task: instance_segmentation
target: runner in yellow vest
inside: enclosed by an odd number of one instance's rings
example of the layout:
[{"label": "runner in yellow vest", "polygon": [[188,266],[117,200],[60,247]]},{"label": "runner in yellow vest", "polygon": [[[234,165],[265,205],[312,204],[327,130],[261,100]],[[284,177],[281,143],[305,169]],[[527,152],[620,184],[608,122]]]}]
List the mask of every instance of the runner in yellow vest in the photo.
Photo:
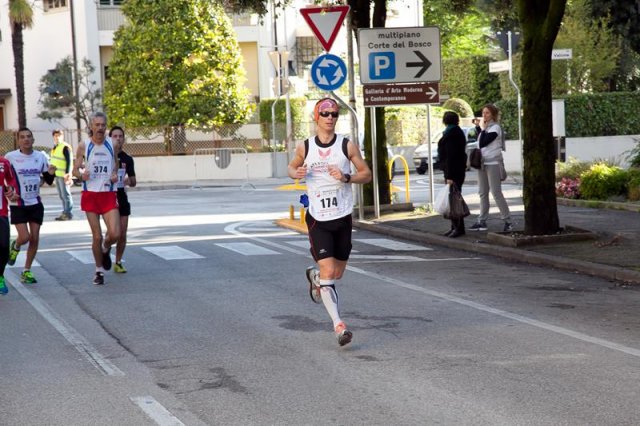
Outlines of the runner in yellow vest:
[{"label": "runner in yellow vest", "polygon": [[52,132],[54,143],[54,147],[51,152],[50,164],[56,167],[55,179],[57,190],[63,206],[63,210],[60,216],[55,218],[55,220],[62,221],[71,220],[73,217],[73,200],[71,192],[73,163],[72,147],[64,141],[62,131],[57,129]]}]

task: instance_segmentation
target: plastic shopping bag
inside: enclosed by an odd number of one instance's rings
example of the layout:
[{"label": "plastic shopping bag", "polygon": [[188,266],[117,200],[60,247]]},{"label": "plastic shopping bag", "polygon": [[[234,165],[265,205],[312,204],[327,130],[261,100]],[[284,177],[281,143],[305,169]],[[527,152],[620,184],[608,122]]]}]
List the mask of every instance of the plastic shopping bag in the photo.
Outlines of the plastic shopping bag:
[{"label": "plastic shopping bag", "polygon": [[447,184],[440,189],[437,193],[435,197],[434,204],[434,209],[436,212],[445,216],[449,214],[450,208],[450,196],[449,198],[450,190],[450,184]]}]

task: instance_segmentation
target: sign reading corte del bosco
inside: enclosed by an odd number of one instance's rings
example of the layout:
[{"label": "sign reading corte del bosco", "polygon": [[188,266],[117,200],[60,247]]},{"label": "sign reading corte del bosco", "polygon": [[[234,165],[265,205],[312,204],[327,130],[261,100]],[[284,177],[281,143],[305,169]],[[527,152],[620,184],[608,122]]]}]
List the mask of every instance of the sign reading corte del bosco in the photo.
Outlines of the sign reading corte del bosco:
[{"label": "sign reading corte del bosco", "polygon": [[440,32],[438,27],[407,27],[403,28],[382,28],[360,29],[358,34],[359,40],[360,77],[362,84],[377,83],[402,83],[425,82],[436,82],[441,81]]}]

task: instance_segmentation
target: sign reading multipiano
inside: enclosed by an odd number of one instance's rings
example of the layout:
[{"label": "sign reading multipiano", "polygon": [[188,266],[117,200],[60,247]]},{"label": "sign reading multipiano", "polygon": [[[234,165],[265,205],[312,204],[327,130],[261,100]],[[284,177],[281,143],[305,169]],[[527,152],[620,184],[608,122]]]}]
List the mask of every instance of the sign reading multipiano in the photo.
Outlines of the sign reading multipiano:
[{"label": "sign reading multipiano", "polygon": [[376,83],[395,83],[436,82],[441,81],[440,34],[439,27],[405,27],[403,28],[381,28],[359,29],[359,38],[360,78],[363,84]]},{"label": "sign reading multipiano", "polygon": [[424,104],[439,103],[439,87],[438,83],[413,83],[411,84],[376,84],[372,85],[368,84],[363,86],[364,104],[365,107],[373,107],[393,105]]}]

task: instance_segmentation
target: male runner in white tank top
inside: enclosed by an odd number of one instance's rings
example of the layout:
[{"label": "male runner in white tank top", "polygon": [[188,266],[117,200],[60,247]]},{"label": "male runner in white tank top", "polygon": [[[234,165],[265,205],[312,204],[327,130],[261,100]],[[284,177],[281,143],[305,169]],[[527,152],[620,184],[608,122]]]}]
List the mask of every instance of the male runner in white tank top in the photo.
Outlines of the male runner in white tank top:
[{"label": "male runner in white tank top", "polygon": [[[325,98],[317,102],[314,108],[314,119],[317,123],[317,135],[297,146],[294,159],[288,165],[288,175],[294,179],[306,179],[309,208],[306,217],[311,247],[310,251],[319,268],[308,267],[306,273],[310,286],[310,296],[315,303],[323,303],[333,322],[333,326],[340,346],[348,344],[352,339],[352,332],[347,329],[339,314],[338,297],[334,282],[342,277],[351,251],[351,243],[353,200],[351,183],[363,184],[370,182],[372,176],[371,171],[361,155],[357,145],[342,136],[336,135],[335,128],[339,114],[339,106],[333,99]],[[351,164],[355,165],[356,173],[351,175]]]},{"label": "male runner in white tank top", "polygon": [[[106,137],[107,125],[107,115],[101,112],[95,112],[90,118],[90,137],[87,141],[79,143],[74,164],[74,174],[79,177],[82,182],[81,208],[85,213],[92,232],[92,250],[96,266],[96,271],[93,282],[97,285],[104,285],[104,271],[111,269],[112,261],[110,256],[111,246],[117,242],[119,237],[119,215],[115,184],[118,180],[116,158],[112,142]],[[101,215],[107,228],[103,239],[100,222]],[[79,172],[81,168],[85,168],[83,172]]]}]

